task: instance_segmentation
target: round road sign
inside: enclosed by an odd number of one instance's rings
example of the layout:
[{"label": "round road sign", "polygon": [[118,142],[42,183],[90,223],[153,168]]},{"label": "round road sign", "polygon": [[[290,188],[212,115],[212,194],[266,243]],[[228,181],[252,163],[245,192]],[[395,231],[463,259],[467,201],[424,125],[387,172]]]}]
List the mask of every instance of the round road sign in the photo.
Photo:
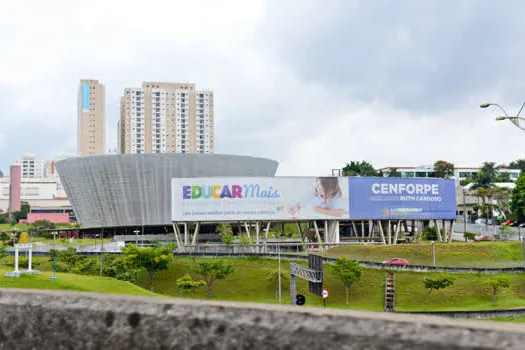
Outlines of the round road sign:
[{"label": "round road sign", "polygon": [[300,294],[296,296],[296,305],[300,305],[301,306],[305,304],[306,300],[306,299],[302,294],[301,296]]},{"label": "round road sign", "polygon": [[322,298],[324,299],[328,298],[329,294],[328,290],[324,289],[323,288],[322,294]]}]

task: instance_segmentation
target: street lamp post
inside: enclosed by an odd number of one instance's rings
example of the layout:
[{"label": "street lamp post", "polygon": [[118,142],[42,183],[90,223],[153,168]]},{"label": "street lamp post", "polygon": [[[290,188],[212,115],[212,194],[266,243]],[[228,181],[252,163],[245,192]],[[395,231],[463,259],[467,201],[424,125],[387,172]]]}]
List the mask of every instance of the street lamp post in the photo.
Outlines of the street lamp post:
[{"label": "street lamp post", "polygon": [[463,208],[464,226],[464,235],[467,231],[467,216],[466,203],[465,188],[463,188]]},{"label": "street lamp post", "polygon": [[523,104],[516,115],[517,116],[510,116],[507,112],[501,105],[494,103],[485,103],[480,105],[480,108],[487,108],[493,106],[497,108],[503,112],[505,116],[500,116],[496,117],[496,121],[508,120],[514,124],[517,127],[525,131],[525,118],[523,118],[519,116],[523,110],[525,106],[525,101]]}]

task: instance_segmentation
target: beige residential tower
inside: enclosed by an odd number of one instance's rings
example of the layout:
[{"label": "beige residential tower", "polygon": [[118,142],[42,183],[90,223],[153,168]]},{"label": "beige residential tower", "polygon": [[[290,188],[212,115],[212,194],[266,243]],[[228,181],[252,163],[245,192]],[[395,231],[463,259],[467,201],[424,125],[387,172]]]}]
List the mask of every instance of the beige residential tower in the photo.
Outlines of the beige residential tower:
[{"label": "beige residential tower", "polygon": [[78,93],[77,116],[78,135],[77,136],[78,143],[77,150],[78,155],[83,156],[103,155],[105,150],[105,90],[104,85],[97,80],[81,80]]},{"label": "beige residential tower", "polygon": [[213,91],[197,91],[194,84],[150,82],[144,82],[141,88],[126,88],[120,101],[121,111],[120,120],[118,124],[118,152],[123,154],[138,153],[214,153]]}]

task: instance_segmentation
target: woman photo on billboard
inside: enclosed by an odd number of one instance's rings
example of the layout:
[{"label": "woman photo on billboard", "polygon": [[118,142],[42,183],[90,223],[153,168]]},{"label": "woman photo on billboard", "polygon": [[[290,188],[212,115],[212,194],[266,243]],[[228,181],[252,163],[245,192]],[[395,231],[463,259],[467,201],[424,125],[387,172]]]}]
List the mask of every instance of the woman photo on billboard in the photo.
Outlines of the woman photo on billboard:
[{"label": "woman photo on billboard", "polygon": [[331,216],[341,217],[343,214],[343,209],[342,192],[339,183],[339,179],[336,177],[317,177],[314,192],[306,195],[305,197],[298,202],[288,207],[288,211],[295,220],[297,212],[298,214],[302,208],[306,210],[311,209],[316,213]]}]

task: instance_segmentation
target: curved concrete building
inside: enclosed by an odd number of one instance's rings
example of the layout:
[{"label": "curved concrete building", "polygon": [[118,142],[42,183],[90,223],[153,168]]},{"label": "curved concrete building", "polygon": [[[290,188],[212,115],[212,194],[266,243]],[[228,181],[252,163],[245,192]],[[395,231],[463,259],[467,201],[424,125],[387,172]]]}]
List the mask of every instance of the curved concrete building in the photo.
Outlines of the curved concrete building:
[{"label": "curved concrete building", "polygon": [[208,154],[185,154],[167,153],[165,154],[144,154],[112,155],[70,158],[57,162],[56,167],[77,219],[83,228],[171,225],[171,179],[179,177],[247,176],[274,176],[279,163],[269,159],[243,156]]}]

